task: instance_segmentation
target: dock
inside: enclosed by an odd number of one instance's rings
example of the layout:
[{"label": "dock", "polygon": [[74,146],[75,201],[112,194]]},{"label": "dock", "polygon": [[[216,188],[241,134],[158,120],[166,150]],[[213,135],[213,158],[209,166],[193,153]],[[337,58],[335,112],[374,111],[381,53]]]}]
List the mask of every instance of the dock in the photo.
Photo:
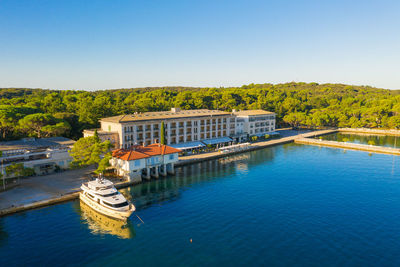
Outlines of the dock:
[{"label": "dock", "polygon": [[371,145],[359,144],[344,142],[332,141],[310,138],[301,137],[295,139],[294,142],[300,144],[331,147],[353,150],[357,150],[375,153],[383,154],[400,155],[400,149],[396,148],[379,146]]},{"label": "dock", "polygon": [[320,136],[335,133],[339,131],[336,129],[331,129],[325,130],[314,131],[297,135],[264,141],[250,144],[247,149],[238,151],[231,152],[227,153],[215,152],[185,156],[180,157],[180,160],[174,165],[177,167],[201,162],[220,158],[236,154],[252,151],[269,147],[283,144],[290,143],[294,141],[298,138],[316,137]]},{"label": "dock", "polygon": [[376,135],[385,135],[396,136],[400,136],[400,130],[390,129],[380,129],[360,128],[339,128],[338,130],[343,133],[359,134]]},{"label": "dock", "polygon": [[[80,188],[79,187],[82,182],[87,180],[86,174],[93,170],[89,168],[85,169],[72,170],[41,177],[34,177],[26,180],[19,186],[15,189],[0,193],[0,217],[18,212],[35,209],[76,199],[79,197]],[[292,142],[299,138],[306,138],[319,136],[339,132],[335,129],[333,130],[325,130],[315,131],[264,141],[253,143],[248,145],[247,149],[228,153],[215,152],[186,156],[180,157],[179,162],[174,166],[182,166],[224,157],[264,148]],[[117,189],[124,188],[136,184],[133,182],[125,182],[114,183]]]}]

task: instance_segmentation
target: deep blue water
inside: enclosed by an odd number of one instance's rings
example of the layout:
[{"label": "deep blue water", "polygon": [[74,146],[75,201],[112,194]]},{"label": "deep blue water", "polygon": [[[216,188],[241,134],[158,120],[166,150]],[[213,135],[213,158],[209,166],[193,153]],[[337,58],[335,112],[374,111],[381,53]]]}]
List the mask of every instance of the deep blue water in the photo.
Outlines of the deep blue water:
[{"label": "deep blue water", "polygon": [[0,266],[51,266],[78,265],[101,266],[242,266],[400,266],[400,158],[388,155],[370,154],[364,152],[288,144],[178,169],[177,176],[141,184],[121,191],[132,196],[140,217],[145,223],[133,216],[125,229],[101,217],[96,219],[81,209],[78,201],[71,202],[0,218]]}]

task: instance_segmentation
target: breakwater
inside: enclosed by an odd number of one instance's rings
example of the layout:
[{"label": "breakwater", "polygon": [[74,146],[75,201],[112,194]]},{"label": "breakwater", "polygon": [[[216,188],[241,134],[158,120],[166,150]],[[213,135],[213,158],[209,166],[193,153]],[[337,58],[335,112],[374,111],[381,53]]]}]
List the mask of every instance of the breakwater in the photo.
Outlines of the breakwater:
[{"label": "breakwater", "polygon": [[370,152],[377,153],[385,154],[400,155],[400,149],[396,148],[378,146],[361,144],[349,143],[345,142],[331,141],[318,139],[308,138],[297,138],[293,141],[296,143],[310,145],[323,146],[341,148],[345,149],[358,150]]},{"label": "breakwater", "polygon": [[400,130],[388,129],[378,129],[360,128],[341,128],[337,129],[341,132],[346,133],[357,133],[368,134],[375,135],[373,134],[383,135],[387,135],[400,136]]},{"label": "breakwater", "polygon": [[296,139],[299,138],[315,137],[335,133],[339,131],[335,129],[330,129],[328,130],[324,130],[314,131],[286,137],[260,142],[250,144],[247,149],[243,150],[226,153],[215,152],[202,154],[192,155],[181,157],[180,158],[179,162],[174,165],[178,167],[196,163],[209,160],[221,158],[231,155],[252,151],[269,147],[292,142]]}]

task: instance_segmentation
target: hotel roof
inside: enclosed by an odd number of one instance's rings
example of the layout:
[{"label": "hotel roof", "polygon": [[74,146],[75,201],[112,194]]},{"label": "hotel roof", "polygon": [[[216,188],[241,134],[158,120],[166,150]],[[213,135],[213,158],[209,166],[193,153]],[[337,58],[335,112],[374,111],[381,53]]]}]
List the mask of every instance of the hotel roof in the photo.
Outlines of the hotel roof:
[{"label": "hotel roof", "polygon": [[196,110],[187,110],[171,111],[149,112],[133,114],[114,116],[112,117],[102,118],[101,121],[108,122],[115,122],[122,123],[126,122],[143,121],[150,120],[169,119],[173,119],[193,117],[217,116],[226,115],[231,115],[231,113],[217,110],[198,109]]},{"label": "hotel roof", "polygon": [[144,147],[138,145],[130,147],[132,148],[126,149],[122,149],[114,150],[112,154],[113,157],[119,158],[127,161],[134,160],[151,157],[152,156],[172,154],[181,152],[181,150],[165,145],[158,144],[156,143],[157,144],[152,144]]},{"label": "hotel roof", "polygon": [[242,116],[257,115],[271,115],[276,113],[268,111],[262,110],[240,110],[242,111],[233,112],[234,115],[238,116]]}]

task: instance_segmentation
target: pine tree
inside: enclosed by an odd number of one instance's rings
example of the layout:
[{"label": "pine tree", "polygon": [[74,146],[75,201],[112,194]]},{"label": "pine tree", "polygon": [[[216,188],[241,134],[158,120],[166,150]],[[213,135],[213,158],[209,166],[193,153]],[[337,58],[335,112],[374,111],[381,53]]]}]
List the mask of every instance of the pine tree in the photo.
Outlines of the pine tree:
[{"label": "pine tree", "polygon": [[99,143],[100,141],[100,139],[96,128],[94,131],[94,136],[93,134],[96,143]]},{"label": "pine tree", "polygon": [[163,121],[161,124],[160,135],[161,133],[161,139],[160,144],[165,145],[165,126]]}]

